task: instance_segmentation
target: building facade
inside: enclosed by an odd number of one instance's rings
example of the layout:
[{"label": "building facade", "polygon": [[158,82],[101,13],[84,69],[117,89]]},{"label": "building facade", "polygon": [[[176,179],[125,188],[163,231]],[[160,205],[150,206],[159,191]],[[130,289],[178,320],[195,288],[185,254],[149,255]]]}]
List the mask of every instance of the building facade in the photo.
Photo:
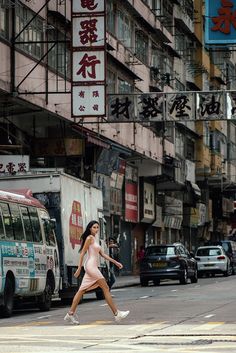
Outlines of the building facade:
[{"label": "building facade", "polygon": [[[72,44],[71,0],[1,0],[0,5],[0,151],[0,178],[19,173],[53,172],[62,169],[69,174],[92,183],[103,190],[105,216],[107,223],[107,236],[112,235],[120,245],[121,260],[124,264],[124,273],[136,272],[138,268],[136,257],[139,246],[154,243],[181,241],[191,249],[204,242],[228,235],[235,196],[236,170],[236,127],[233,122],[223,121],[184,121],[168,116],[166,120],[152,118],[152,114],[161,114],[154,104],[157,95],[185,92],[235,89],[235,53],[228,47],[223,50],[209,48],[204,45],[204,2],[188,0],[140,0],[130,1],[106,0],[106,117],[73,117],[71,108]],[[135,116],[135,110],[124,111],[116,121],[110,109],[110,101],[116,97],[135,99],[142,96],[143,115],[146,119],[129,122],[126,115]],[[90,5],[96,6],[99,1],[93,0]]]}]

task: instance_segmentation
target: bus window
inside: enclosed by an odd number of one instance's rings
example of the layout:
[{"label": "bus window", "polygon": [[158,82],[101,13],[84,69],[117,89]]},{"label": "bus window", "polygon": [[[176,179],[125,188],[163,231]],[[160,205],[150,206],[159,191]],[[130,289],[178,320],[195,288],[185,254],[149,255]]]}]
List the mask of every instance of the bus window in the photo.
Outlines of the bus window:
[{"label": "bus window", "polygon": [[14,239],[20,241],[25,240],[25,238],[23,226],[20,212],[18,204],[12,203],[9,204],[10,208],[11,216],[14,233]]},{"label": "bus window", "polygon": [[52,224],[51,224],[49,219],[43,219],[43,223],[44,229],[45,234],[46,244],[51,246],[55,246],[56,244],[53,228]]},{"label": "bus window", "polygon": [[21,206],[20,208],[22,216],[24,228],[25,230],[26,240],[30,242],[33,242],[33,233],[32,226],[28,209],[29,208]]},{"label": "bus window", "polygon": [[6,238],[8,240],[14,240],[14,236],[13,232],[12,223],[10,215],[9,207],[8,204],[4,203],[2,203],[0,204],[1,206],[3,218],[4,228],[5,226]]},{"label": "bus window", "polygon": [[2,215],[1,208],[0,209],[0,239],[5,239],[5,233],[4,228]]},{"label": "bus window", "polygon": [[29,207],[30,218],[32,226],[33,232],[33,241],[39,243],[43,243],[42,235],[40,226],[38,214],[36,208],[33,207]]}]

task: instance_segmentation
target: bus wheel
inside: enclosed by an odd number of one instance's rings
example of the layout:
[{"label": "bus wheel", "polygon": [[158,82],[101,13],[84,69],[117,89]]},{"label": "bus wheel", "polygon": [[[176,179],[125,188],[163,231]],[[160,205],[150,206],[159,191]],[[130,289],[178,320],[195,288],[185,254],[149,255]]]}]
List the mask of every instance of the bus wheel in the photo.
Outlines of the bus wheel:
[{"label": "bus wheel", "polygon": [[6,279],[4,291],[3,305],[1,307],[1,316],[6,318],[11,316],[13,311],[14,299],[14,286],[13,279],[12,279],[9,277],[6,278]]},{"label": "bus wheel", "polygon": [[53,291],[51,283],[49,279],[47,279],[46,286],[44,291],[42,295],[40,296],[38,305],[40,310],[43,311],[49,311],[51,307],[52,295]]}]

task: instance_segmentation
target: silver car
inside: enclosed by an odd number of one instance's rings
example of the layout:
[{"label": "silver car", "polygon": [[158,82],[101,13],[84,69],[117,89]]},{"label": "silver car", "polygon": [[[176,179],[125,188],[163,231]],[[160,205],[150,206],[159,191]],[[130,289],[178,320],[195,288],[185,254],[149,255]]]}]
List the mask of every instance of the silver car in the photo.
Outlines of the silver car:
[{"label": "silver car", "polygon": [[232,274],[232,269],[230,264],[230,260],[226,254],[222,246],[203,246],[198,248],[195,255],[195,259],[197,260],[198,273],[198,277],[200,277],[204,275],[205,274],[210,274],[214,275],[218,273],[222,274],[225,276]]}]

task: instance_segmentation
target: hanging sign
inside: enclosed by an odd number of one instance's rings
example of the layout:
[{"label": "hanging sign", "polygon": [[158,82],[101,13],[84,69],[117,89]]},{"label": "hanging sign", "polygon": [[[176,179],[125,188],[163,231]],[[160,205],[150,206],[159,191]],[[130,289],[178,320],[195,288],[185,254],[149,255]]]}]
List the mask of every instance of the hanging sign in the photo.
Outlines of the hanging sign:
[{"label": "hanging sign", "polygon": [[205,13],[205,44],[232,44],[236,43],[236,0],[206,0],[205,3],[206,12]]},{"label": "hanging sign", "polygon": [[105,115],[105,75],[106,69],[105,56],[105,0],[72,0],[72,115],[75,117],[93,117]]}]

